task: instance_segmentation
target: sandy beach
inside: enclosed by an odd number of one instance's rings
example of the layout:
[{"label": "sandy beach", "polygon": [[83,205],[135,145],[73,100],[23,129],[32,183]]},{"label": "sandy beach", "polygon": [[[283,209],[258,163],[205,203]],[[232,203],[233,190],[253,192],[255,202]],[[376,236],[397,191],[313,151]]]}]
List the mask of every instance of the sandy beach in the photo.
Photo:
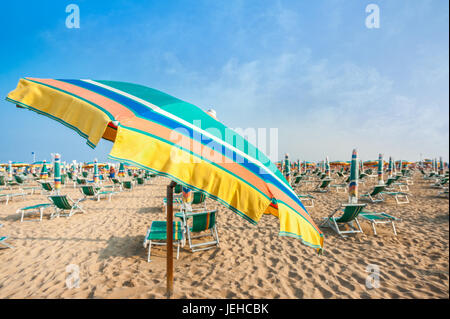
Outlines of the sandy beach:
[{"label": "sandy beach", "polygon": [[[364,233],[342,238],[330,229],[324,228],[325,242],[323,255],[317,255],[315,250],[303,245],[299,240],[278,236],[279,220],[270,215],[264,216],[256,227],[213,200],[207,199],[208,208],[218,208],[219,248],[193,253],[186,246],[181,249],[179,260],[175,260],[174,298],[449,298],[449,198],[436,196],[439,190],[432,188],[417,171],[414,176],[414,185],[409,186],[411,203],[398,206],[390,196],[382,203],[368,204],[368,209],[390,214],[403,220],[397,223],[398,236],[394,236],[392,228],[382,225],[377,227],[378,235],[374,235],[369,223],[361,221]],[[169,180],[158,176],[149,184],[119,193],[110,201],[103,199],[99,202],[87,200],[82,204],[87,214],[76,214],[69,218],[62,217],[49,220],[50,209],[45,212],[43,221],[21,222],[16,210],[21,207],[47,202],[46,195],[37,194],[0,204],[0,234],[8,236],[8,241],[15,249],[0,249],[0,298],[165,298],[165,247],[152,248],[152,261],[147,263],[147,251],[143,246],[144,235],[152,220],[165,220],[162,202]],[[297,192],[313,194],[316,207],[307,209],[317,224],[332,211],[348,200],[347,194],[337,193],[333,190],[327,193],[308,192],[304,187]],[[380,273],[380,287],[370,289],[366,287],[367,265],[378,265]],[[79,288],[67,288],[66,283],[69,273],[65,270],[70,264],[79,266]],[[61,192],[75,198],[82,198],[80,191],[67,184]],[[362,187],[362,192],[374,185],[375,180]]]}]

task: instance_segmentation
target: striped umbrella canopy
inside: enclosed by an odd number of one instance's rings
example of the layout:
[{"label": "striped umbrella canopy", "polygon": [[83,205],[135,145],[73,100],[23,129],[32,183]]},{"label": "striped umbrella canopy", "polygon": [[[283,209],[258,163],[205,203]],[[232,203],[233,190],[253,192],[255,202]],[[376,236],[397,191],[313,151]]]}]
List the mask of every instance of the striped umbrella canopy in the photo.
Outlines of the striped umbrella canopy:
[{"label": "striped umbrella canopy", "polygon": [[388,177],[391,178],[393,174],[393,164],[392,157],[389,157],[388,172]]},{"label": "striped umbrella canopy", "polygon": [[349,203],[357,203],[358,201],[358,190],[359,168],[359,163],[357,151],[355,148],[352,153],[352,157],[350,170],[349,189],[348,194],[349,192]]},{"label": "striped umbrella canopy", "polygon": [[378,178],[378,184],[380,185],[384,185],[383,172],[383,156],[380,152],[378,162],[378,168],[377,172]]},{"label": "striped umbrella canopy", "polygon": [[442,156],[441,155],[439,162],[439,175],[444,175],[444,164]]},{"label": "striped umbrella canopy", "polygon": [[12,167],[27,167],[31,165],[29,163],[21,162],[12,162]]},{"label": "striped umbrella canopy", "polygon": [[290,182],[290,175],[291,165],[289,160],[289,156],[286,152],[284,162],[284,175],[288,183]]},{"label": "striped umbrella canopy", "polygon": [[246,139],[199,108],[191,104],[154,89],[130,83],[111,81],[40,79],[34,78],[24,78],[19,81],[16,89],[8,94],[7,100],[20,107],[35,111],[58,121],[74,130],[87,140],[88,145],[94,148],[101,138],[114,142],[108,158],[136,166],[170,178],[186,187],[201,191],[225,205],[249,222],[256,224],[265,212],[279,217],[280,227],[280,235],[301,239],[303,243],[321,251],[323,246],[323,235],[283,175],[267,157]]},{"label": "striped umbrella canopy", "polygon": [[40,173],[40,179],[47,179],[49,174],[48,173],[47,165],[45,160],[44,159]]},{"label": "striped umbrella canopy", "polygon": [[9,161],[8,164],[8,180],[12,180],[13,176],[13,174],[12,161]]},{"label": "striped umbrella canopy", "polygon": [[330,167],[328,155],[325,160],[325,173],[329,179],[330,177],[331,179],[331,176]]},{"label": "striped umbrella canopy", "polygon": [[119,167],[118,176],[119,177],[125,177],[125,171],[124,164],[125,163],[121,162]]},{"label": "striped umbrella canopy", "polygon": [[58,195],[61,188],[61,159],[60,154],[55,154],[54,161],[54,187]]},{"label": "striped umbrella canopy", "polygon": [[94,161],[94,167],[93,165],[94,170],[93,175],[93,182],[96,184],[100,183],[99,182],[99,170],[97,160],[96,158]]},{"label": "striped umbrella canopy", "polygon": [[350,166],[350,163],[345,161],[332,161],[328,164],[331,166]]}]

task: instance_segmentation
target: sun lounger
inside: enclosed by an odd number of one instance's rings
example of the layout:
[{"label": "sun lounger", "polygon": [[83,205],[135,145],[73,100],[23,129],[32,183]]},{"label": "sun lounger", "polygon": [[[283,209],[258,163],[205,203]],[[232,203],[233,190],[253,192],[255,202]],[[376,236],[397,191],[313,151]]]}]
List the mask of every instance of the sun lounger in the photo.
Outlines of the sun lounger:
[{"label": "sun lounger", "polygon": [[321,192],[328,192],[329,190],[329,186],[332,180],[330,179],[324,179],[320,181],[315,188],[316,191]]},{"label": "sun lounger", "polygon": [[[84,211],[79,203],[84,200],[84,198],[77,201],[72,200],[68,195],[53,195],[48,197],[55,207],[55,211],[51,214],[50,218],[53,219],[53,218],[63,216],[70,217],[76,213],[76,212],[80,212],[85,213],[85,211]],[[60,213],[65,211],[70,211],[68,212],[63,215]]]},{"label": "sun lounger", "polygon": [[[200,210],[188,211],[182,210],[181,215],[176,213],[176,217],[180,217],[183,221],[183,226],[187,235],[189,246],[193,252],[199,251],[206,250],[219,246],[219,239],[217,231],[217,224],[216,220],[217,214],[217,210],[213,210],[209,211],[205,210]],[[206,236],[211,236],[213,240],[194,244],[192,240],[204,237]],[[191,219],[192,221],[192,226],[188,224]]]},{"label": "sun lounger", "polygon": [[8,205],[9,201],[17,197],[22,197],[22,199],[24,199],[26,195],[26,193],[22,192],[18,193],[4,194],[0,194],[0,200],[6,201],[5,202],[5,204]]},{"label": "sun lounger", "polygon": [[27,213],[33,213],[37,212],[40,214],[40,218],[36,219],[30,219],[26,221],[28,221],[37,220],[42,221],[43,215],[43,213],[46,207],[47,208],[53,206],[51,203],[40,203],[42,204],[38,204],[21,208],[17,210],[18,211],[16,212],[21,214],[21,222],[25,221],[24,220],[24,214]]},{"label": "sun lounger", "polygon": [[309,208],[310,207],[314,207],[314,199],[316,198],[311,195],[307,194],[297,194],[298,197],[304,206],[305,207]]},{"label": "sun lounger", "polygon": [[397,204],[405,204],[409,203],[408,193],[404,192],[389,192],[383,191],[382,194],[387,194],[385,195],[393,196],[395,199]]},{"label": "sun lounger", "polygon": [[[366,205],[367,204],[344,204],[334,211],[327,217],[325,217],[323,222],[319,225],[322,227],[329,227],[336,231],[339,235],[343,237],[347,237],[346,233],[347,234],[358,233],[363,233],[361,227],[357,218],[358,216]],[[350,230],[341,230],[338,225],[348,225],[350,228]],[[342,214],[340,217],[334,217],[335,214],[341,210]]]},{"label": "sun lounger", "polygon": [[358,215],[365,220],[369,221],[371,224],[375,235],[377,235],[376,229],[376,225],[379,224],[391,224],[394,234],[397,235],[395,224],[396,221],[400,221],[400,219],[390,215],[383,212],[379,213],[375,212],[365,211],[364,210]]},{"label": "sun lounger", "polygon": [[[5,246],[5,247],[13,249],[14,247],[8,243],[6,241],[8,237],[9,236],[0,236],[0,245]],[[0,224],[0,228],[3,227],[3,224]]]},{"label": "sun lounger", "polygon": [[103,190],[99,187],[95,187],[91,185],[82,185],[84,186],[80,186],[80,190],[84,196],[85,199],[90,198],[99,201],[102,196],[103,196],[109,200],[107,201],[111,201],[111,199],[112,195],[116,194],[116,192]]},{"label": "sun lounger", "polygon": [[41,193],[49,194],[53,194],[55,190],[50,182],[40,182],[41,186]]},{"label": "sun lounger", "polygon": [[384,201],[382,194],[386,187],[385,185],[376,185],[372,190],[372,191],[361,195],[361,197],[367,197],[373,203]]},{"label": "sun lounger", "polygon": [[[152,221],[151,226],[147,230],[144,240],[143,244],[145,249],[149,244],[148,257],[148,262],[152,261],[151,260],[151,248],[152,244],[155,245],[166,245],[167,237],[166,229],[167,225],[166,221]],[[179,259],[179,253],[180,245],[183,241],[184,244],[184,229],[181,222],[173,222],[173,239],[177,247],[177,254],[176,258]]]}]

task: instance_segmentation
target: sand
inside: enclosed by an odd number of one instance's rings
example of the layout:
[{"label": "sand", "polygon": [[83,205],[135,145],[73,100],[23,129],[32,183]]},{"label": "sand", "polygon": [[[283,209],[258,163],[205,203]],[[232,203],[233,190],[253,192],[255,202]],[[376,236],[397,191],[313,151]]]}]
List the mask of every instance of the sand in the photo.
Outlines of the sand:
[{"label": "sand", "polygon": [[[208,208],[218,208],[218,230],[221,243],[218,249],[192,253],[187,246],[181,249],[180,258],[175,262],[174,298],[449,298],[449,198],[437,197],[438,190],[432,188],[416,173],[411,190],[411,204],[399,205],[390,197],[384,203],[368,204],[369,209],[386,212],[402,219],[397,225],[398,236],[394,236],[390,226],[379,226],[375,237],[368,222],[362,222],[364,233],[342,238],[329,229],[324,229],[325,251],[321,256],[298,240],[278,236],[279,222],[274,216],[264,216],[256,227],[214,201],[208,199]],[[16,199],[6,205],[0,202],[0,234],[9,236],[8,242],[16,249],[0,249],[0,298],[165,298],[165,247],[152,248],[152,261],[147,263],[147,253],[142,244],[146,230],[151,220],[165,220],[162,201],[169,180],[159,177],[151,185],[139,186],[131,192],[121,192],[109,202],[103,199],[99,202],[88,200],[82,203],[87,214],[77,214],[68,219],[63,217],[50,220],[48,210],[42,222],[20,222],[20,215],[15,212],[18,208],[47,201],[45,195],[31,195],[24,200]],[[315,208],[308,208],[316,223],[348,199],[346,194],[339,194],[333,190],[326,194],[308,192],[316,197]],[[379,288],[367,288],[368,265],[377,265],[379,272]],[[79,267],[79,287],[69,288],[65,281],[72,282],[73,267]],[[81,198],[81,193],[67,185],[62,191],[74,198]]]}]

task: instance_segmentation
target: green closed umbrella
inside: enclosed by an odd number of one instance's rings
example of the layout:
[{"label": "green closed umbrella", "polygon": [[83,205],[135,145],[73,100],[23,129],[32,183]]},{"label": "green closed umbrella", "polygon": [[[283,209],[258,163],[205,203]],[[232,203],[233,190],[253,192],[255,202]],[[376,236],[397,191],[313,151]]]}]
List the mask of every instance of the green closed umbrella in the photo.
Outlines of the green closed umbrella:
[{"label": "green closed umbrella", "polygon": [[42,166],[40,174],[40,179],[47,179],[49,175],[48,172],[47,165],[46,167],[46,162],[44,159]]},{"label": "green closed umbrella", "polygon": [[358,158],[357,151],[358,150],[354,149],[352,155],[351,166],[350,171],[349,192],[349,203],[356,204],[358,201],[358,189],[359,169],[358,171],[359,165],[358,161],[359,162]]},{"label": "green closed umbrella", "polygon": [[60,159],[61,161],[60,154],[55,154],[54,161],[54,187],[58,195],[61,188],[61,166]]},{"label": "green closed umbrella", "polygon": [[383,157],[381,153],[379,154],[378,163],[378,169],[377,173],[378,177],[378,185],[384,185],[383,174]]}]

